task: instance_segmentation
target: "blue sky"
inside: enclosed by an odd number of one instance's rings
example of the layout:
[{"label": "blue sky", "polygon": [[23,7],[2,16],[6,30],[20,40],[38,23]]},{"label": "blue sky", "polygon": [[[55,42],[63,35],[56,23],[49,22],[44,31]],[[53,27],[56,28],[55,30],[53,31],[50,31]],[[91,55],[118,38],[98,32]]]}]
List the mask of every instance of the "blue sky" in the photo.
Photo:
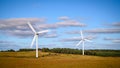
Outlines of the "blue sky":
[{"label": "blue sky", "polygon": [[[52,31],[40,36],[39,37],[39,47],[41,48],[45,47],[50,48],[54,48],[58,47],[63,48],[77,48],[82,49],[82,44],[78,47],[74,46],[79,42],[80,38],[80,30],[83,30],[85,37],[93,41],[92,43],[85,43],[85,49],[120,49],[120,8],[119,10],[120,4],[120,0],[0,0],[0,50],[13,49],[25,48],[29,48],[33,37],[34,36],[31,30],[27,25],[27,21],[30,21],[37,31],[43,30],[45,29],[49,29]],[[34,47],[32,48],[35,48],[35,44]]]}]

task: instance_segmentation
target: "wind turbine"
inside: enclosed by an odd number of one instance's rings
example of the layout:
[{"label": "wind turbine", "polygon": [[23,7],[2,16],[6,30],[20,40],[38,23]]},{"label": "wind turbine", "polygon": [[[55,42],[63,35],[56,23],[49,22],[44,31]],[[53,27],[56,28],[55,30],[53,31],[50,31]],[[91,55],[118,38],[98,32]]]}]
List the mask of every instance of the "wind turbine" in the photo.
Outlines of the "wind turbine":
[{"label": "wind turbine", "polygon": [[75,46],[79,46],[82,42],[82,55],[84,55],[84,45],[85,41],[91,42],[93,42],[89,40],[84,38],[82,31],[80,31],[81,35],[81,39],[80,42]]},{"label": "wind turbine", "polygon": [[42,33],[46,33],[50,31],[49,30],[45,30],[37,32],[35,30],[31,24],[30,23],[30,22],[27,23],[28,25],[34,33],[34,37],[31,43],[31,49],[33,45],[36,40],[36,58],[38,58],[38,35]]}]

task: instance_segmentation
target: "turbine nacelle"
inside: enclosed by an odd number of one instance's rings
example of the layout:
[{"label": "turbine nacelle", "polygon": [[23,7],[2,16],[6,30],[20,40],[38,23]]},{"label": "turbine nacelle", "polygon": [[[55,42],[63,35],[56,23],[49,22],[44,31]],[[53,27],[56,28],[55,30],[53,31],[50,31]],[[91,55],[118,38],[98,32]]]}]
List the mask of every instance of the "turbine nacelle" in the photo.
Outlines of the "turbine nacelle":
[{"label": "turbine nacelle", "polygon": [[83,41],[85,41],[85,39],[80,40]]},{"label": "turbine nacelle", "polygon": [[37,33],[35,33],[35,35],[40,35]]}]

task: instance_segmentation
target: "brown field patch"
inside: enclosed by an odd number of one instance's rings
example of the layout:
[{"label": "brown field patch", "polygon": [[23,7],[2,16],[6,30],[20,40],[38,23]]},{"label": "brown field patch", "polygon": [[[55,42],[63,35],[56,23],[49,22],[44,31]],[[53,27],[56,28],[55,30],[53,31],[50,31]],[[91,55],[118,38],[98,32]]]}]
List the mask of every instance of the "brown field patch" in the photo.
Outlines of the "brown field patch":
[{"label": "brown field patch", "polygon": [[39,58],[35,58],[35,52],[0,52],[0,68],[120,68],[120,57],[106,57],[90,56],[75,55],[69,54],[63,54],[47,53],[39,52],[40,57]]}]

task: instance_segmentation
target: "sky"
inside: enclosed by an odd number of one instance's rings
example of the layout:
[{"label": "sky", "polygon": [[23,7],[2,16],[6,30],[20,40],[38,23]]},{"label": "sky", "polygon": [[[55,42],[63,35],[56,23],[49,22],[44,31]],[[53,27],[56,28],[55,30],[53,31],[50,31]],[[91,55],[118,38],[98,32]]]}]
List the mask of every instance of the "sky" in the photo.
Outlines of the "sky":
[{"label": "sky", "polygon": [[[81,39],[80,31],[82,31],[84,36],[84,38],[91,40],[93,42],[85,42],[85,49],[109,49],[120,50],[120,4],[120,0],[0,0],[0,50],[5,50],[12,49],[17,50],[23,48],[30,48],[31,43],[34,36],[34,34],[27,24],[28,20],[31,23],[36,31],[46,30],[50,30],[50,32],[42,34],[39,35],[39,48],[65,48],[82,49],[82,43],[78,46],[75,45],[81,40]],[[35,45],[32,47],[35,48]]]}]

